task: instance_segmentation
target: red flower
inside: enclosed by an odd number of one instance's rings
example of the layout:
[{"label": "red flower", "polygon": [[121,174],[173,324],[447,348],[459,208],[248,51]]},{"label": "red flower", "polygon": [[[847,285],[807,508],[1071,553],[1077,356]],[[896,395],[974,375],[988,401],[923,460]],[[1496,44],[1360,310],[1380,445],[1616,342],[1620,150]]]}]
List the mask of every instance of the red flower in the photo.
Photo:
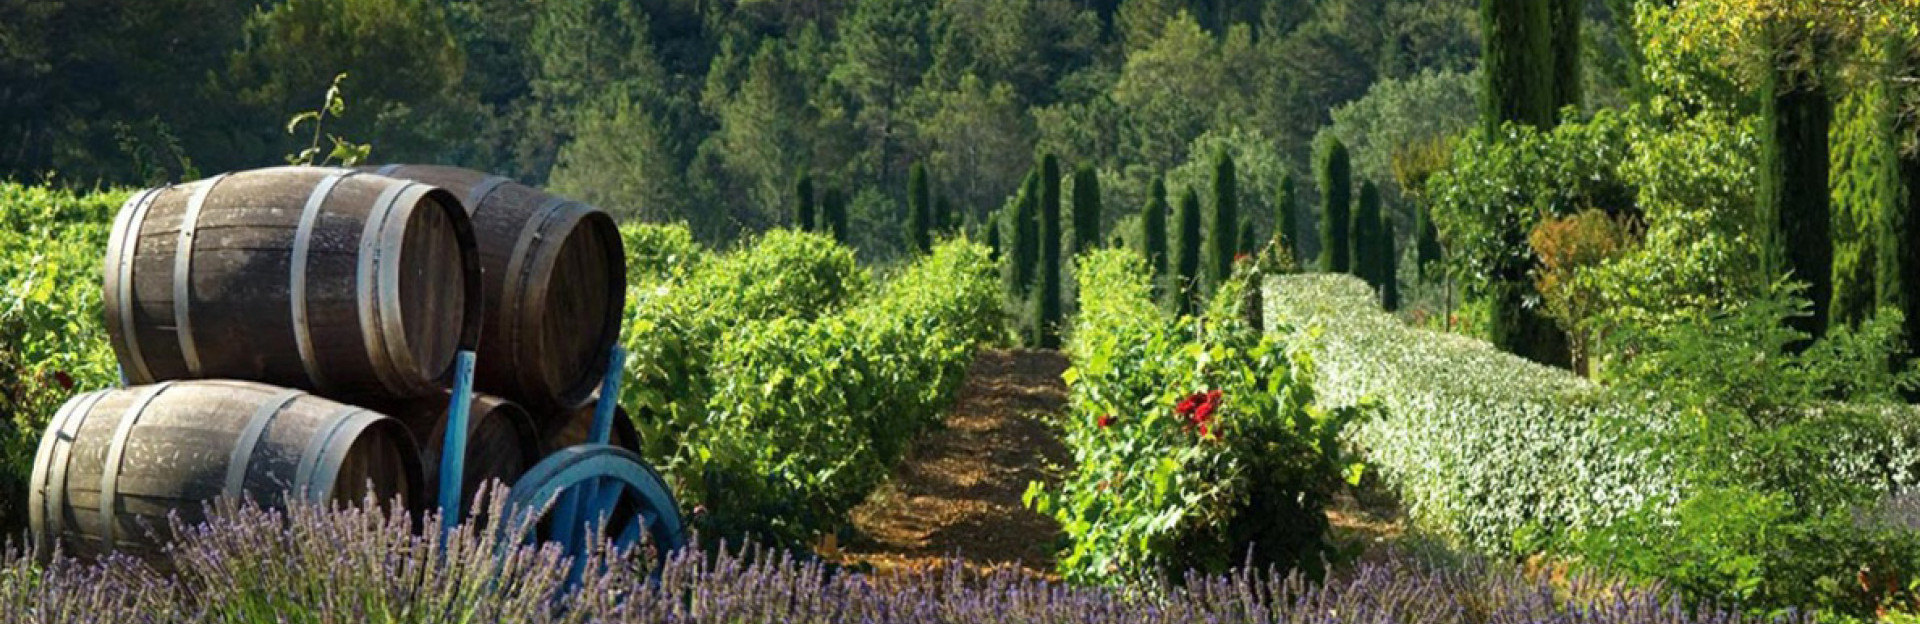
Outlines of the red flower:
[{"label": "red flower", "polygon": [[1205,399],[1203,395],[1198,393],[1194,393],[1183,399],[1176,407],[1176,413],[1182,415],[1188,415],[1194,412]]},{"label": "red flower", "polygon": [[1201,404],[1193,413],[1191,417],[1193,423],[1204,426],[1210,419],[1212,415],[1217,408],[1217,403],[1210,401]]},{"label": "red flower", "polygon": [[1113,418],[1111,414],[1104,414],[1097,418],[1097,426],[1104,429],[1108,427],[1113,423]]},{"label": "red flower", "polygon": [[1205,422],[1203,422],[1198,425],[1199,435],[1203,438],[1207,438],[1211,437],[1210,424]]},{"label": "red flower", "polygon": [[71,390],[74,385],[74,380],[69,374],[64,371],[56,371],[54,374],[55,381],[65,390]]},{"label": "red flower", "polygon": [[1234,258],[1234,263],[1239,263],[1243,262],[1247,260],[1251,257],[1248,253],[1243,252],[1237,254]]}]

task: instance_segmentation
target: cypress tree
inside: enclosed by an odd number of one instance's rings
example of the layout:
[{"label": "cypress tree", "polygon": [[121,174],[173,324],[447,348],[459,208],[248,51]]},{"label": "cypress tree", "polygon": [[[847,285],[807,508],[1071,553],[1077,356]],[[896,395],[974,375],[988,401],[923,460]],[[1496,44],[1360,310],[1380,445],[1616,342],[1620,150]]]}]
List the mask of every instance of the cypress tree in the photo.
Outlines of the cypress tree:
[{"label": "cypress tree", "polygon": [[940,232],[951,232],[962,226],[960,216],[956,213],[950,198],[946,194],[942,193],[937,195],[934,203],[935,229]]},{"label": "cypress tree", "polygon": [[[1878,301],[1880,305],[1894,307],[1904,313],[1904,333],[1908,357],[1920,356],[1920,242],[1914,239],[1920,235],[1920,150],[1896,151],[1894,169],[1896,180],[1893,202],[1880,221],[1876,270]],[[1920,75],[1920,41],[1906,41],[1891,37],[1887,49],[1894,51],[1890,64],[1898,75]],[[1894,118],[1889,129],[1893,137],[1920,137],[1920,121],[1911,115]],[[1912,98],[1914,86],[1908,86],[1906,95]]]},{"label": "cypress tree", "polygon": [[1155,179],[1152,184],[1147,205],[1143,208],[1142,233],[1147,261],[1152,273],[1153,283],[1158,287],[1167,274],[1168,262],[1167,217],[1167,206],[1165,186],[1163,180]]},{"label": "cypress tree", "polygon": [[1001,257],[1001,241],[1002,215],[998,210],[990,214],[985,224],[985,236],[989,251],[990,260],[998,262]]},{"label": "cypress tree", "polygon": [[[1897,156],[1898,148],[1894,132],[1895,109],[1888,104],[1885,83],[1876,79],[1850,90],[1839,107],[1833,134],[1831,183],[1835,228],[1832,315],[1834,324],[1855,325],[1871,317],[1882,302],[1878,297],[1882,284],[1876,267],[1882,259],[1875,249],[1882,243],[1898,244],[1898,237],[1886,237],[1886,229],[1905,230],[1904,224],[1894,223],[1900,197]],[[1896,272],[1885,277],[1897,284],[1897,263],[1889,267]],[[1891,300],[1884,303],[1900,307]]]},{"label": "cypress tree", "polygon": [[1583,98],[1583,83],[1581,27],[1585,2],[1569,0],[1547,0],[1552,27],[1550,45],[1553,53],[1551,70],[1547,77],[1552,86],[1551,112],[1556,116],[1565,107],[1581,107]]},{"label": "cypress tree", "polygon": [[1392,219],[1383,215],[1380,223],[1381,237],[1380,249],[1384,252],[1382,259],[1382,269],[1383,281],[1382,296],[1383,308],[1388,311],[1397,311],[1400,301],[1398,273],[1400,253],[1396,251],[1394,230]]},{"label": "cypress tree", "polygon": [[795,192],[797,196],[796,228],[805,231],[810,231],[817,228],[817,220],[815,214],[815,199],[813,179],[810,174],[802,173],[796,183]]},{"label": "cypress tree", "polygon": [[1791,319],[1791,325],[1815,338],[1825,335],[1831,312],[1833,256],[1829,183],[1829,132],[1834,108],[1817,75],[1804,68],[1794,66],[1790,49],[1810,35],[1792,26],[1774,25],[1778,28],[1793,28],[1778,50],[1774,69],[1767,70],[1762,95],[1761,125],[1762,141],[1757,194],[1763,215],[1769,215],[1773,237],[1770,274],[1787,274],[1809,285],[1803,293],[1811,303],[1810,315]]},{"label": "cypress tree", "polygon": [[1075,246],[1072,253],[1077,255],[1098,247],[1100,240],[1102,216],[1101,196],[1098,177],[1091,165],[1083,164],[1076,171],[1074,179],[1073,200],[1073,222]]},{"label": "cypress tree", "polygon": [[1167,291],[1173,301],[1170,307],[1176,314],[1183,315],[1192,314],[1197,296],[1201,259],[1200,249],[1202,232],[1199,197],[1192,187],[1187,187],[1175,210],[1176,234],[1172,242],[1175,268],[1174,283]]},{"label": "cypress tree", "polygon": [[908,189],[908,198],[909,224],[915,252],[924,253],[930,251],[932,244],[932,209],[927,181],[926,169],[923,163],[915,163],[910,170]]},{"label": "cypress tree", "polygon": [[1235,166],[1231,155],[1222,149],[1215,157],[1213,183],[1214,196],[1211,229],[1209,236],[1209,262],[1207,268],[1207,283],[1209,292],[1218,287],[1231,277],[1233,259],[1239,245],[1236,227],[1239,223],[1237,204],[1238,199]]},{"label": "cypress tree", "polygon": [[1041,254],[1038,279],[1039,287],[1035,302],[1037,346],[1050,349],[1059,347],[1059,326],[1062,314],[1060,297],[1062,247],[1060,177],[1059,163],[1055,156],[1048,154],[1042,158],[1042,195],[1039,230]]},{"label": "cypress tree", "polygon": [[1282,178],[1276,200],[1275,236],[1281,249],[1297,262],[1302,259],[1301,250],[1298,246],[1298,225],[1296,208],[1297,192],[1292,174],[1287,174]]},{"label": "cypress tree", "polygon": [[843,245],[850,244],[849,230],[846,206],[846,199],[843,191],[837,187],[830,187],[824,192],[822,204],[822,229],[828,231],[834,239]]},{"label": "cypress tree", "polygon": [[1553,70],[1558,61],[1551,45],[1554,32],[1550,3],[1570,3],[1565,0],[1480,0],[1480,17],[1483,42],[1481,116],[1486,131],[1490,137],[1500,136],[1500,127],[1505,122],[1517,122],[1544,129],[1552,127],[1555,116],[1555,92]]},{"label": "cypress tree", "polygon": [[1349,246],[1349,213],[1352,201],[1351,190],[1351,167],[1347,150],[1338,139],[1330,139],[1316,160],[1316,179],[1321,192],[1321,213],[1320,224],[1321,236],[1320,265],[1323,272],[1348,272],[1351,252]]},{"label": "cypress tree", "polygon": [[1441,261],[1442,251],[1438,241],[1437,227],[1432,223],[1430,207],[1423,202],[1417,202],[1415,208],[1415,233],[1416,239],[1415,250],[1418,274],[1424,278],[1435,264]]},{"label": "cypress tree", "polygon": [[1248,217],[1242,216],[1236,230],[1238,234],[1238,243],[1236,247],[1236,255],[1252,255],[1258,251],[1258,238],[1252,220]]},{"label": "cypress tree", "polygon": [[1040,184],[1037,170],[1029,173],[1016,202],[1009,233],[1013,236],[1012,278],[1013,282],[1010,292],[1018,297],[1025,298],[1031,291],[1035,269],[1040,257],[1038,219]]},{"label": "cypress tree", "polygon": [[1357,204],[1351,215],[1350,233],[1352,257],[1351,264],[1354,274],[1366,281],[1379,294],[1384,288],[1382,258],[1385,252],[1380,248],[1381,224],[1380,198],[1377,186],[1371,181],[1362,183]]}]

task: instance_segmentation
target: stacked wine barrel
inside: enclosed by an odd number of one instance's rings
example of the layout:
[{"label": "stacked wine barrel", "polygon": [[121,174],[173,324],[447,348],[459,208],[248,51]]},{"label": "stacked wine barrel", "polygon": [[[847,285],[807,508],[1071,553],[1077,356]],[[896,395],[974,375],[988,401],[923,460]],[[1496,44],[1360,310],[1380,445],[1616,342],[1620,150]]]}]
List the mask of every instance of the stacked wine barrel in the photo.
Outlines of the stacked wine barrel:
[{"label": "stacked wine barrel", "polygon": [[489,479],[512,482],[561,445],[581,440],[614,343],[624,302],[624,254],[615,224],[605,212],[494,176],[450,167],[389,166],[376,169],[285,167],[238,172],[137,193],[119,210],[105,259],[104,304],[111,342],[128,385],[77,395],[54,415],[39,447],[31,484],[29,516],[37,552],[156,554],[171,513],[193,523],[216,497],[246,498],[273,507],[300,500],[321,504],[395,501],[416,511],[434,502],[458,352],[477,352],[462,489],[466,501]]}]

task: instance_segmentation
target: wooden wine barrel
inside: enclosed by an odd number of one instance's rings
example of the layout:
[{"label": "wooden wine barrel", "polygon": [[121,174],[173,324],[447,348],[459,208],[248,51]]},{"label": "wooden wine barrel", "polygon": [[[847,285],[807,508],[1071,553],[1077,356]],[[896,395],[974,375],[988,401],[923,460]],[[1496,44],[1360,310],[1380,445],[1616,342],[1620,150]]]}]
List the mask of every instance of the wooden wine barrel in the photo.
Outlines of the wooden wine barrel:
[{"label": "wooden wine barrel", "polygon": [[[550,454],[566,447],[586,443],[593,419],[594,406],[590,404],[583,408],[553,413],[540,421],[540,437],[544,453]],[[613,419],[609,444],[637,453],[641,453],[639,436],[635,427],[623,407],[617,407]]]},{"label": "wooden wine barrel", "polygon": [[72,398],[55,414],[40,443],[31,477],[28,516],[37,554],[45,558],[57,542],[70,554],[92,558],[116,550],[153,560],[166,540],[167,515],[176,513],[190,525],[203,519],[204,503],[220,497],[248,497],[263,506],[281,508],[294,499],[323,504],[360,502],[369,494],[384,502],[398,497],[410,506],[423,499],[420,458],[403,424],[375,412],[322,399],[300,391],[243,381],[212,380],[173,382],[96,391]]},{"label": "wooden wine barrel", "polygon": [[483,271],[485,318],[477,361],[475,388],[513,400],[538,413],[585,405],[597,387],[619,333],[625,298],[625,261],[623,244],[614,220],[604,211],[498,177],[460,168],[417,165],[388,165],[375,169],[379,174],[431,184],[458,194],[471,215]]},{"label": "wooden wine barrel", "polygon": [[[470,504],[482,485],[496,478],[509,486],[541,459],[544,453],[534,422],[527,412],[515,403],[493,396],[475,395],[470,405],[466,459],[463,466],[462,500]],[[450,399],[445,395],[384,408],[383,412],[404,423],[421,451],[427,500],[437,500],[439,479]]]},{"label": "wooden wine barrel", "polygon": [[194,183],[151,189],[133,195],[119,211],[106,254],[104,303],[111,342],[132,384],[177,379],[226,378],[260,381],[344,397],[405,397],[433,395],[447,387],[457,349],[476,342],[480,320],[479,271],[470,222],[454,195],[430,185],[335,168],[281,167],[221,175]]}]

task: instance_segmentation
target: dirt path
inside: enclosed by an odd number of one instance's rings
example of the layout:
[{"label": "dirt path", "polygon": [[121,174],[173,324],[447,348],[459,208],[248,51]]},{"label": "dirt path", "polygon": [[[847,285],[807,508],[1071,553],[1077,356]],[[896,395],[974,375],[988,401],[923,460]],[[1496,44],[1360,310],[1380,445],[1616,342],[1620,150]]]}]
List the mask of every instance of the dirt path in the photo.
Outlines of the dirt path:
[{"label": "dirt path", "polygon": [[844,547],[843,561],[870,564],[877,570],[944,565],[957,553],[970,567],[989,568],[1017,565],[1039,575],[1050,575],[1061,532],[1055,522],[1024,507],[1021,499],[1030,481],[1056,481],[1045,467],[1063,465],[1071,456],[1046,421],[1065,409],[1066,390],[1060,376],[1068,364],[1066,357],[1053,351],[991,350],[978,354],[956,404],[945,420],[945,426],[921,438],[885,485],[851,514],[860,536]]}]

